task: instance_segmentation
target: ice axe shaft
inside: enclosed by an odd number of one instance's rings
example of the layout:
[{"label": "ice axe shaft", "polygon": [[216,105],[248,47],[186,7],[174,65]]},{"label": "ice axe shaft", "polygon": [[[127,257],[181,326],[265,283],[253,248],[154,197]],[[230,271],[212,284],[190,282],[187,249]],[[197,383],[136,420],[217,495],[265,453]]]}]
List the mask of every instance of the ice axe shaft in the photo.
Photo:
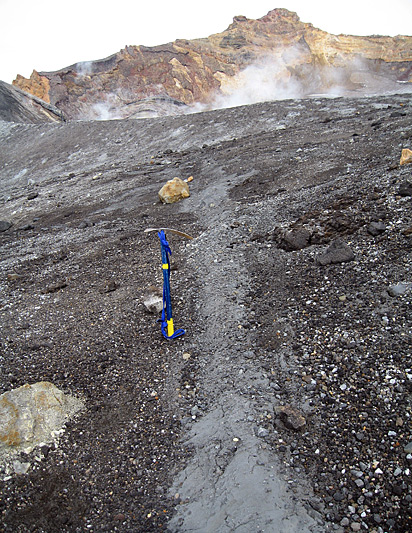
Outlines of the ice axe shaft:
[{"label": "ice axe shaft", "polygon": [[164,307],[166,310],[167,334],[170,338],[174,333],[174,327],[173,323],[172,310],[170,288],[170,265],[167,252],[162,242],[162,239],[160,239],[161,243],[162,266],[163,272],[163,283]]},{"label": "ice axe shaft", "polygon": [[166,339],[173,339],[184,334],[186,332],[182,329],[174,330],[172,311],[170,287],[170,265],[169,256],[172,252],[168,243],[163,228],[158,233],[158,235],[160,240],[162,260],[163,280],[163,305],[162,312],[161,325],[162,333]]}]

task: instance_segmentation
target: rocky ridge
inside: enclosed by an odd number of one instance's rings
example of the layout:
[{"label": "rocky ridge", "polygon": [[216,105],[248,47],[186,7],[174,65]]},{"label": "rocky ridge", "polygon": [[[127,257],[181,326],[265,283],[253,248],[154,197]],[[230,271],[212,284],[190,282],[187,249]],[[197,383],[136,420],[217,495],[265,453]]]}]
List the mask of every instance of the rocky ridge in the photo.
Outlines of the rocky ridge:
[{"label": "rocky ridge", "polygon": [[[185,106],[200,104],[212,107],[225,107],[221,99],[239,91],[250,92],[249,86],[257,77],[265,88],[265,94],[253,101],[305,96],[312,93],[351,92],[356,95],[380,92],[400,92],[399,83],[411,83],[412,37],[402,36],[397,37],[332,35],[301,21],[297,14],[284,9],[275,9],[256,21],[238,15],[224,32],[189,41],[181,39],[155,47],[129,46],[107,58],[95,61],[81,62],[55,72],[33,72],[29,80],[18,75],[13,85],[58,107],[69,119],[82,119],[140,117],[148,105],[150,114],[170,114],[185,112]],[[244,96],[242,103],[249,103]]]}]

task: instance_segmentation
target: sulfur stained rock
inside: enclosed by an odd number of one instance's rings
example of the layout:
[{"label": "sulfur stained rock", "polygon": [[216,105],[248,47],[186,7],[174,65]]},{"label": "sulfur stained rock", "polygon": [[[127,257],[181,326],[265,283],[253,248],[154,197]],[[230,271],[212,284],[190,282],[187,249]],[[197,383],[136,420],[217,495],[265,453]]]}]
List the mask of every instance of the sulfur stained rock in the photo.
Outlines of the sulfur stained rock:
[{"label": "sulfur stained rock", "polygon": [[[299,91],[307,94],[328,92],[338,77],[342,87],[358,90],[368,85],[369,74],[375,82],[378,77],[388,83],[393,83],[394,76],[403,80],[412,60],[411,36],[386,37],[382,36],[368,36],[332,35],[300,20],[296,13],[283,9],[275,9],[256,20],[237,15],[226,30],[206,38],[189,40],[183,39],[153,47],[129,46],[105,59],[72,65],[54,72],[33,72],[29,80],[19,75],[12,84],[60,108],[69,119],[96,118],[96,106],[107,110],[100,118],[122,118],[147,116],[145,110],[135,106],[137,101],[144,102],[160,93],[175,102],[172,113],[182,109],[182,104],[202,103],[208,105],[215,96],[231,94],[246,82],[246,91],[250,88],[247,84],[246,68],[255,65],[250,74],[255,78],[271,58],[268,72],[272,81],[275,77],[282,87],[286,84],[299,86]],[[121,98],[110,96],[120,94]]]},{"label": "sulfur stained rock", "polygon": [[83,404],[80,400],[64,393],[49,382],[39,382],[32,384],[27,384],[5,393],[0,396],[0,459],[25,451],[27,453],[41,443],[49,443],[54,441],[58,433],[69,419],[82,408]]},{"label": "sulfur stained rock", "polygon": [[163,203],[171,204],[190,196],[188,184],[179,178],[175,177],[167,182],[160,190],[158,194],[161,201]]},{"label": "sulfur stained rock", "polygon": [[410,163],[412,163],[412,150],[408,149],[403,149],[402,152],[400,160],[400,165],[404,165]]}]

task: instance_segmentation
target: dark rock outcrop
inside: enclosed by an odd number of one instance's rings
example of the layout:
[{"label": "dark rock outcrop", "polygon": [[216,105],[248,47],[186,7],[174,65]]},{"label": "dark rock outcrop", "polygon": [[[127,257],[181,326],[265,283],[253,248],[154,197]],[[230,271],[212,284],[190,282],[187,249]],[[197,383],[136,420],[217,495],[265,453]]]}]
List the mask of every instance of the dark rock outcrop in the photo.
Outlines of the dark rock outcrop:
[{"label": "dark rock outcrop", "polygon": [[18,88],[0,81],[0,120],[11,122],[30,123],[53,122],[59,122],[64,121],[64,116],[62,112],[54,106],[49,103],[43,101],[36,96],[24,92]]}]

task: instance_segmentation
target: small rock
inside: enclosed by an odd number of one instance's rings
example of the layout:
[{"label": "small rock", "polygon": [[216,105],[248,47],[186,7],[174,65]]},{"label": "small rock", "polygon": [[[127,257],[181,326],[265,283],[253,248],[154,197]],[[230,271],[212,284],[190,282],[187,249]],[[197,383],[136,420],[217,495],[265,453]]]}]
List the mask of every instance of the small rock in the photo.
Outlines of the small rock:
[{"label": "small rock", "polygon": [[13,468],[15,473],[18,474],[22,475],[27,473],[30,467],[31,466],[29,462],[25,462],[23,463],[19,461],[15,460],[17,461],[13,461]]},{"label": "small rock", "polygon": [[398,190],[398,195],[404,197],[408,196],[412,196],[412,183],[408,181],[404,181],[406,182],[401,183]]},{"label": "small rock", "polygon": [[333,241],[324,253],[317,256],[316,261],[319,265],[324,266],[330,264],[335,264],[352,261],[355,257],[353,252],[349,246],[340,239],[335,239],[337,240]]},{"label": "small rock", "polygon": [[334,500],[339,502],[343,500],[344,500],[345,496],[344,495],[341,491],[336,491],[333,495]]},{"label": "small rock", "polygon": [[27,197],[28,200],[32,200],[38,197],[38,193],[36,192],[32,192],[34,193],[30,193]]},{"label": "small rock", "polygon": [[403,235],[408,237],[412,235],[412,225],[411,227],[404,229],[402,232]]},{"label": "small rock", "polygon": [[408,454],[411,453],[412,453],[412,442],[410,442],[404,446],[404,452]]},{"label": "small rock", "polygon": [[373,222],[368,226],[367,230],[369,234],[373,236],[377,236],[380,235],[386,231],[386,225],[382,222]]},{"label": "small rock", "polygon": [[43,295],[44,294],[47,294],[54,293],[66,287],[67,285],[66,281],[59,281],[61,282],[57,282],[47,287],[41,291]]},{"label": "small rock", "polygon": [[190,353],[186,352],[182,354],[183,361],[184,360],[186,361],[190,359],[191,355]]},{"label": "small rock", "polygon": [[8,230],[12,225],[13,224],[7,221],[1,221],[0,219],[0,232],[3,232]]},{"label": "small rock", "polygon": [[281,420],[286,427],[295,431],[299,431],[303,429],[306,425],[306,420],[300,411],[291,406],[287,405],[285,406],[275,406],[275,413],[278,414]]},{"label": "small rock", "polygon": [[158,314],[162,311],[163,307],[163,294],[162,290],[156,287],[150,287],[146,292],[143,299],[143,303],[147,311],[154,314]]},{"label": "small rock", "polygon": [[312,235],[310,231],[304,228],[298,228],[300,229],[295,229],[291,231],[286,232],[283,238],[283,243],[284,247],[287,251],[298,250],[305,248],[309,246],[311,235]]},{"label": "small rock", "polygon": [[13,272],[14,273],[10,273],[7,275],[7,279],[10,281],[15,281],[22,278],[22,276],[18,274]]},{"label": "small rock", "polygon": [[262,427],[258,427],[257,431],[256,432],[257,436],[261,438],[267,437],[269,435],[269,431],[266,428]]},{"label": "small rock", "polygon": [[118,285],[114,280],[110,280],[106,282],[103,289],[103,292],[107,293],[115,291],[118,287]]},{"label": "small rock", "polygon": [[401,296],[402,295],[408,292],[412,287],[412,283],[410,282],[402,282],[392,285],[390,285],[388,289],[388,294],[393,297]]},{"label": "small rock", "polygon": [[409,149],[403,149],[401,155],[400,161],[400,165],[404,165],[412,162],[412,151]]},{"label": "small rock", "polygon": [[346,517],[345,517],[341,520],[340,524],[342,527],[346,527],[348,526],[350,522],[348,518]]},{"label": "small rock", "polygon": [[397,496],[401,496],[403,492],[402,486],[400,485],[393,485],[392,488],[393,493]]},{"label": "small rock", "polygon": [[352,531],[356,532],[360,531],[361,527],[361,524],[358,522],[353,522],[352,521],[351,526]]}]

